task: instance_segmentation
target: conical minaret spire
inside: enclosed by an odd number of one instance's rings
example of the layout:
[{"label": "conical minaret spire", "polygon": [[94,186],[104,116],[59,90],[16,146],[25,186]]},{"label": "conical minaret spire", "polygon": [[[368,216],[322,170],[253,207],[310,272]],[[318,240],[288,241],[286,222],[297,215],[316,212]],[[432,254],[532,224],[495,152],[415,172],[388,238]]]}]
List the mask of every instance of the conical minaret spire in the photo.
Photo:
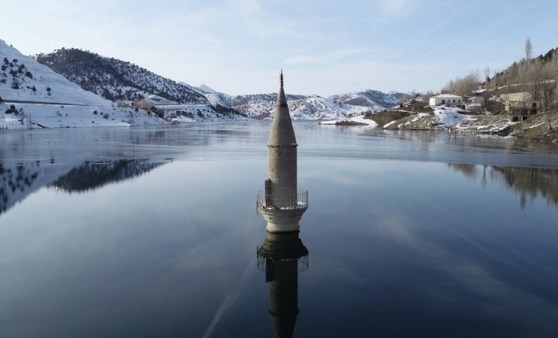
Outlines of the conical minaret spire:
[{"label": "conical minaret spire", "polygon": [[292,146],[296,147],[297,143],[294,131],[286,97],[284,90],[284,80],[283,73],[281,70],[280,77],[280,88],[277,100],[275,111],[268,143],[268,147],[279,146],[283,147],[288,146]]},{"label": "conical minaret spire", "polygon": [[272,194],[279,196],[292,196],[296,197],[297,191],[297,146],[296,139],[284,90],[284,80],[282,70],[280,76],[280,88],[268,142],[268,172],[272,185]]}]

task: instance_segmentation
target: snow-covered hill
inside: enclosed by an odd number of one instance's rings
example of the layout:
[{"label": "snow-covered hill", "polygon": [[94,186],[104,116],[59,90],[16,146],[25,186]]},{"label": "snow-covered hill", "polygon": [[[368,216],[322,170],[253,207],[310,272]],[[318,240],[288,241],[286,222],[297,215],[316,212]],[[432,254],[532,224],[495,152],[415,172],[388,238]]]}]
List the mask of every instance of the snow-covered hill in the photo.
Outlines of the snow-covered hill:
[{"label": "snow-covered hill", "polygon": [[[287,98],[291,114],[294,119],[308,120],[317,119],[339,119],[361,114],[367,111],[372,111],[381,110],[395,106],[405,94],[393,92],[384,93],[379,91],[371,90],[361,91],[363,92],[334,95],[326,98],[315,95],[310,96],[298,95],[291,95],[287,94]],[[261,94],[232,96],[219,92],[207,87],[209,89],[200,90],[212,104],[217,104],[230,107],[251,117],[260,119],[272,116],[277,98],[277,94]]]},{"label": "snow-covered hill", "polygon": [[[369,110],[367,107],[356,106],[335,102],[329,99],[315,95],[311,96],[297,95],[291,95],[287,94],[287,99],[291,116],[295,119],[304,120],[327,119],[335,119],[357,115]],[[277,93],[231,96],[217,92],[205,94],[209,101],[213,103],[231,107],[240,112],[252,118],[261,119],[272,117],[274,112],[277,99]]]},{"label": "snow-covered hill", "polygon": [[[71,57],[58,60],[65,70],[72,69],[82,77],[73,77],[74,81],[80,80],[89,84],[94,83],[98,85],[97,89],[113,99],[117,93],[123,97],[145,94],[144,105],[133,107],[116,103],[84,89],[32,58],[24,55],[0,39],[0,107],[0,129],[47,128],[152,125],[209,120],[246,119],[234,109],[220,106],[212,106],[202,94],[128,63],[112,60],[109,65],[103,63],[108,59],[97,56],[101,60],[100,65],[95,62],[94,72],[86,73],[88,68],[85,64],[77,62]],[[121,86],[122,83],[141,83],[143,91],[130,87]],[[91,56],[91,52],[84,55]],[[153,89],[154,93],[147,91]]]},{"label": "snow-covered hill", "polygon": [[104,57],[94,53],[77,49],[63,49],[47,54],[38,54],[37,60],[65,76],[83,88],[114,102],[121,101],[135,101],[146,100],[157,107],[167,111],[169,116],[174,112],[169,112],[169,107],[176,106],[189,115],[188,120],[212,120],[238,118],[242,118],[241,114],[227,106],[221,106],[217,103],[211,104],[201,91],[210,87],[195,88],[185,83],[177,82],[154,73],[132,63],[112,58]]},{"label": "snow-covered hill", "polygon": [[150,125],[159,125],[167,122],[154,114],[141,109],[136,110],[116,107],[114,103],[95,94],[84,90],[76,84],[30,57],[24,55],[0,39],[0,96],[4,102],[0,106],[0,129],[46,128],[111,126]]},{"label": "snow-covered hill", "polygon": [[40,54],[36,56],[37,61],[49,67],[85,89],[112,101],[121,100],[127,100],[131,101],[144,99],[151,95],[155,95],[173,103],[208,104],[204,96],[185,85],[163,77],[129,62],[101,56],[91,52],[72,48],[68,49],[63,48],[49,54]]},{"label": "snow-covered hill", "polygon": [[[197,87],[165,78],[131,63],[76,49],[61,49],[50,54],[39,54],[37,59],[42,65],[3,44],[5,57],[3,69],[5,95],[9,99],[61,104],[55,110],[21,104],[16,109],[19,115],[6,116],[0,126],[13,128],[23,121],[20,115],[36,118],[35,114],[48,119],[41,122],[35,121],[37,126],[54,127],[77,126],[130,125],[207,120],[237,119],[245,117],[263,119],[272,117],[277,99],[277,93],[231,96],[217,91],[205,85]],[[324,120],[345,118],[395,105],[403,94],[368,90],[363,92],[337,95],[329,97],[294,95],[287,95],[292,118],[302,120]],[[145,110],[130,110],[119,106],[132,104]],[[157,114],[145,115],[146,111],[157,111]],[[74,106],[70,109],[64,109],[63,104]],[[61,74],[53,73],[45,64]],[[76,84],[69,83],[63,76]]]},{"label": "snow-covered hill", "polygon": [[384,92],[373,90],[366,90],[358,92],[334,95],[327,97],[332,101],[349,105],[361,106],[366,107],[370,110],[379,110],[392,107],[398,104],[400,100],[403,96],[409,96],[407,94],[396,92]]},{"label": "snow-covered hill", "polygon": [[16,49],[8,45],[2,40],[0,40],[0,96],[6,101],[12,101],[12,100],[53,103],[105,106],[111,106],[113,103],[92,93],[85,91],[76,84],[68,80],[63,76],[53,71],[49,68],[37,62],[32,58],[22,54]]},{"label": "snow-covered hill", "polygon": [[369,109],[365,107],[344,104],[335,102],[327,98],[314,95],[300,100],[293,101],[289,103],[291,113],[294,118],[303,120],[316,119],[338,119],[362,114]]}]

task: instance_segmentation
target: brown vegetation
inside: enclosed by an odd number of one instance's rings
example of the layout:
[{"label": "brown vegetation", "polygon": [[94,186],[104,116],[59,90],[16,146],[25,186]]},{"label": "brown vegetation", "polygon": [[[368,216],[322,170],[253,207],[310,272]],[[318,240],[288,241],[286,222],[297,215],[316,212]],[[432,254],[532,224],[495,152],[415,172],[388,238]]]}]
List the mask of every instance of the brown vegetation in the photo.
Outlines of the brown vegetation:
[{"label": "brown vegetation", "polygon": [[390,122],[404,118],[410,116],[411,114],[410,112],[402,110],[387,110],[377,113],[369,113],[365,114],[364,118],[372,120],[377,123],[378,127],[382,127]]},{"label": "brown vegetation", "polygon": [[553,110],[543,114],[538,114],[522,122],[515,125],[512,129],[511,135],[521,138],[541,141],[546,142],[558,143],[558,110]]},{"label": "brown vegetation", "polygon": [[355,126],[366,125],[365,123],[353,121],[345,120],[341,121],[339,121],[335,122],[335,125],[338,126]]}]

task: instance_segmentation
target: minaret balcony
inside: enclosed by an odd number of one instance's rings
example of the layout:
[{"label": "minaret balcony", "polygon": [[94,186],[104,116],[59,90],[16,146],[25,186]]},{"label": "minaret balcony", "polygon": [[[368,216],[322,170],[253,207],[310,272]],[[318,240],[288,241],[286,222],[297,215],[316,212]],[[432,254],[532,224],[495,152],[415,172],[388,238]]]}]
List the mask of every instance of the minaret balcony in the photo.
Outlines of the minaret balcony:
[{"label": "minaret balcony", "polygon": [[308,207],[308,191],[304,190],[305,191],[300,191],[296,194],[283,195],[265,194],[265,191],[258,192],[257,197],[257,206],[258,210],[264,210],[268,211],[275,210],[306,210]]}]

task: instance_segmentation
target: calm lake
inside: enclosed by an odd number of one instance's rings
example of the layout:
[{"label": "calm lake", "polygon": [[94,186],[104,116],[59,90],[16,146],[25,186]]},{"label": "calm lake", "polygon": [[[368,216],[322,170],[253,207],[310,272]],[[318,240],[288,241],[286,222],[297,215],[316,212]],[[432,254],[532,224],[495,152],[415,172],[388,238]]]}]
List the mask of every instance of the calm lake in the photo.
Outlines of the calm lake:
[{"label": "calm lake", "polygon": [[[268,239],[264,220],[256,211],[256,192],[263,189],[267,173],[267,140],[270,123],[200,124],[176,128],[123,128],[7,131],[0,134],[0,337],[262,337],[289,336],[294,329],[294,337],[558,337],[558,149],[507,138],[464,136],[450,138],[444,133],[387,132],[368,129],[321,126],[314,123],[294,123],[298,144],[298,184],[309,191],[309,207],[302,219],[300,236],[277,242]],[[270,271],[274,264],[257,257],[257,250],[270,240],[275,247],[303,245],[309,254],[279,273]],[[291,309],[290,316],[277,315],[276,308]],[[275,288],[265,281],[279,280],[282,286]]]}]

